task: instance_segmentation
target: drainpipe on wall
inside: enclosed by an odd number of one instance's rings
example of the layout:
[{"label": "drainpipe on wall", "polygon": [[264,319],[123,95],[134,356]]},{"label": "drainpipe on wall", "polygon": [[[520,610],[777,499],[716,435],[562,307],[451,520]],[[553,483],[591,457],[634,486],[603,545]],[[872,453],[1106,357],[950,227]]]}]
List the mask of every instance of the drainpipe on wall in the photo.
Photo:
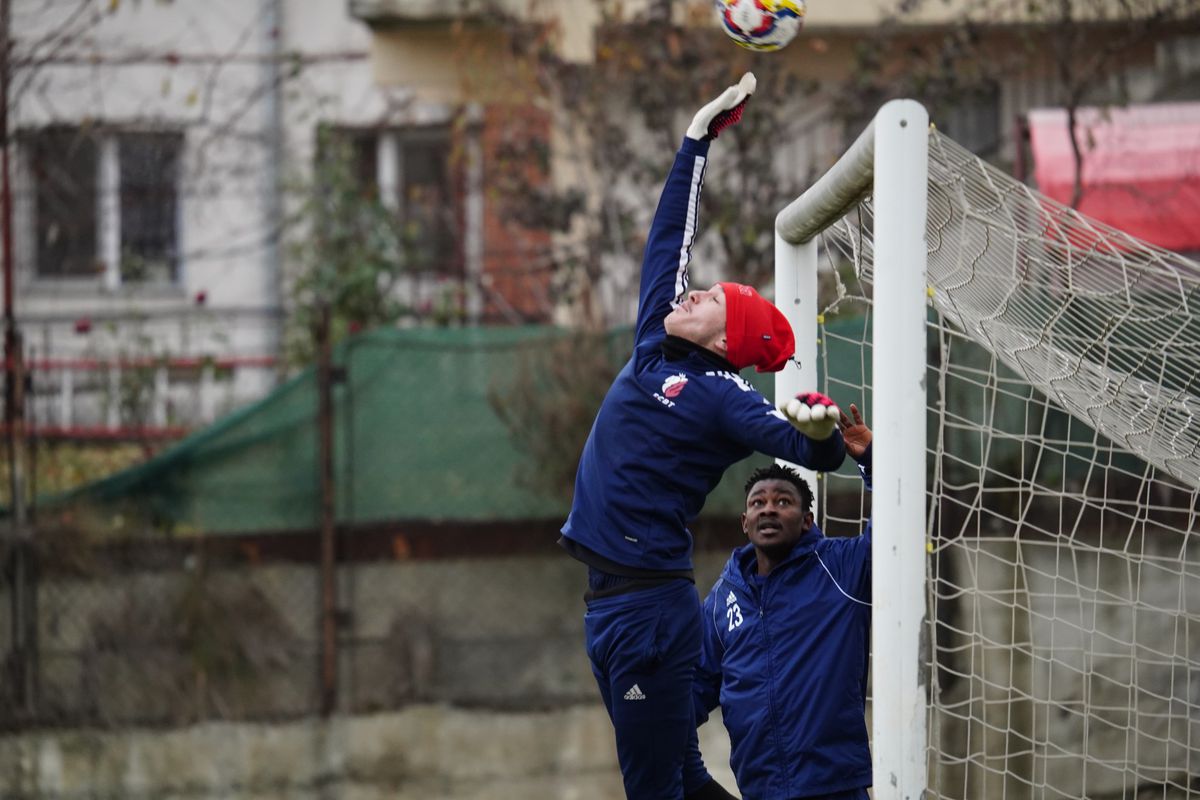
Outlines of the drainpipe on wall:
[{"label": "drainpipe on wall", "polygon": [[486,277],[484,271],[484,206],[483,149],[482,138],[485,112],[479,103],[470,103],[466,109],[465,143],[466,157],[464,264],[466,292],[466,313],[469,325],[478,325],[482,319],[484,308],[484,294]]},{"label": "drainpipe on wall", "polygon": [[263,171],[264,226],[267,233],[263,254],[265,302],[269,333],[268,352],[276,356],[281,355],[283,337],[282,330],[284,314],[283,301],[283,276],[281,248],[283,217],[282,211],[284,134],[282,99],[282,74],[281,63],[284,56],[284,23],[283,0],[262,0],[262,22],[265,58],[262,77],[266,90],[263,96],[264,126],[267,151]]}]

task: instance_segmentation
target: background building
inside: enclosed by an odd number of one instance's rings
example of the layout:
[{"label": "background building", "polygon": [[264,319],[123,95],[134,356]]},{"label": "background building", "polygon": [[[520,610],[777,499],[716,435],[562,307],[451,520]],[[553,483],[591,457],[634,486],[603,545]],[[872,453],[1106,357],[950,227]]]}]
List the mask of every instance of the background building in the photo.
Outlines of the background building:
[{"label": "background building", "polygon": [[[46,798],[72,794],[234,796],[611,797],[620,791],[610,730],[580,646],[581,572],[553,546],[594,408],[628,349],[640,253],[663,169],[694,109],[749,68],[760,76],[760,93],[743,123],[714,147],[693,279],[771,282],[774,213],[833,162],[888,97],[920,98],[941,131],[1024,181],[1051,174],[1064,200],[1084,203],[1097,175],[1080,169],[1125,107],[1171,102],[1185,125],[1195,125],[1200,28],[1194,3],[1028,5],[812,3],[807,30],[785,51],[764,57],[739,51],[713,26],[708,0],[380,0],[20,1],[12,2],[9,110],[16,318],[31,371],[25,413],[32,436],[7,455],[32,454],[30,497],[87,484],[32,507],[32,520],[0,538],[0,795]],[[1018,475],[1025,450],[1075,424],[1047,410],[1052,425],[1025,439],[1028,411],[1003,400],[963,401],[964,418],[984,421],[953,434],[1004,462],[993,471]],[[745,464],[734,467],[696,526],[700,586],[711,580],[731,545]],[[837,385],[865,387],[872,362],[856,350],[864,324],[857,316],[826,327]],[[104,468],[65,470],[49,443],[145,442]],[[1156,161],[1174,168],[1137,201],[1154,207],[1153,187],[1186,198],[1200,179],[1185,142]],[[1007,770],[1027,754],[983,713],[986,742],[959,740]],[[962,797],[1018,796],[1019,765],[981,790],[977,770],[963,765]],[[991,642],[1022,635],[1007,605],[978,612]],[[822,289],[828,299],[853,282],[853,266],[827,253]],[[723,730],[707,725],[704,750],[727,786]],[[1005,542],[988,577],[1002,591],[1020,572]],[[1063,480],[1106,483],[1093,449]],[[1196,494],[1147,480],[1172,515]],[[850,493],[830,506],[852,533],[864,506]],[[1012,671],[1012,647],[994,646],[985,668]],[[956,689],[970,706],[981,676],[964,670]],[[333,341],[331,370],[314,369],[321,344]],[[988,364],[986,352],[967,350],[968,372]],[[1200,230],[1186,203],[1176,229]],[[1118,479],[1137,472],[1114,456]],[[1001,717],[1011,706],[979,701]]]},{"label": "background building", "polygon": [[268,391],[282,374],[286,319],[306,250],[322,232],[314,227],[319,131],[344,151],[361,190],[393,211],[406,232],[409,262],[393,287],[401,324],[535,321],[547,315],[534,302],[549,276],[516,269],[532,261],[525,244],[489,217],[480,166],[488,120],[482,108],[422,96],[423,78],[404,86],[379,87],[368,70],[369,31],[339,4],[275,1],[248,3],[41,3],[13,3],[10,125],[14,136],[13,161],[15,310],[34,372],[30,412],[35,427],[52,433],[113,436],[126,429],[193,427]]}]

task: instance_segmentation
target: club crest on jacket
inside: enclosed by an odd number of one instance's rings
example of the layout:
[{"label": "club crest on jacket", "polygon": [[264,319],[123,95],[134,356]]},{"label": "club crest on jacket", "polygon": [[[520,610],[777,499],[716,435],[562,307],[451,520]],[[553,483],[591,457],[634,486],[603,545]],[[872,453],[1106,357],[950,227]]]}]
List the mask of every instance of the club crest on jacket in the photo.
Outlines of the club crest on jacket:
[{"label": "club crest on jacket", "polygon": [[675,398],[682,392],[687,383],[687,378],[684,374],[680,373],[668,377],[663,383],[661,391],[664,396],[668,398]]}]

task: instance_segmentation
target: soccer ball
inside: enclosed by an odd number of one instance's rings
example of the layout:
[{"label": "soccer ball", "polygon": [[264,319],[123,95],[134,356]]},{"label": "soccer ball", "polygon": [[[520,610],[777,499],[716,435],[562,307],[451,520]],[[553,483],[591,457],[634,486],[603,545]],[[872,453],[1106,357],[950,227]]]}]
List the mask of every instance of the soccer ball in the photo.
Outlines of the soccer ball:
[{"label": "soccer ball", "polygon": [[767,52],[778,50],[788,44],[803,26],[805,13],[805,0],[715,0],[715,9],[722,28],[738,45],[754,51]]}]

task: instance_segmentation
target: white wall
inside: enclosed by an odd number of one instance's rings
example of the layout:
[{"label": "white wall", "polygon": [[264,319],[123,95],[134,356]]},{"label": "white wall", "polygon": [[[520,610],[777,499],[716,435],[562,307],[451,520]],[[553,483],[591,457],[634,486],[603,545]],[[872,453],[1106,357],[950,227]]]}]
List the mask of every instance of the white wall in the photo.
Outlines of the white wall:
[{"label": "white wall", "polygon": [[[203,3],[14,0],[12,22],[19,60],[12,86],[14,132],[55,123],[178,128],[185,134],[178,226],[181,260],[177,286],[106,285],[102,279],[37,280],[33,266],[31,178],[17,153],[14,162],[17,297],[14,308],[26,337],[40,357],[110,357],[130,350],[135,335],[150,334],[157,355],[260,356],[278,354],[289,259],[306,231],[294,221],[297,187],[308,178],[318,122],[364,125],[446,119],[448,107],[414,102],[409,90],[377,88],[367,60],[368,29],[348,15],[346,3],[297,0],[209,0]],[[234,402],[245,402],[267,392],[276,380],[273,368],[239,369],[234,382]],[[290,222],[278,247],[272,236],[272,193],[278,186],[280,214]],[[73,326],[81,317],[93,321],[91,333],[75,334]],[[272,58],[281,52],[284,57],[273,71]],[[207,298],[201,307],[194,300],[201,292]]]},{"label": "white wall", "polygon": [[[264,168],[270,143],[263,113],[265,36],[261,3],[216,0],[204,3],[101,3],[88,1],[48,4],[35,0],[16,0],[11,18],[19,57],[31,58],[14,71],[12,128],[17,131],[52,124],[85,125],[90,121],[106,125],[177,129],[185,135],[177,226],[181,258],[176,286],[116,286],[101,279],[39,280],[34,273],[28,226],[32,224],[32,186],[19,154],[14,158],[18,292],[14,306],[28,342],[39,357],[109,357],[131,351],[133,336],[149,334],[156,353],[166,355],[259,356],[275,354],[278,338],[278,276],[272,252],[266,241]],[[238,372],[235,394],[244,399],[263,394],[275,380],[271,368]],[[82,317],[93,321],[92,333],[75,334],[74,323]],[[207,297],[202,308],[194,301],[199,292]]]}]

